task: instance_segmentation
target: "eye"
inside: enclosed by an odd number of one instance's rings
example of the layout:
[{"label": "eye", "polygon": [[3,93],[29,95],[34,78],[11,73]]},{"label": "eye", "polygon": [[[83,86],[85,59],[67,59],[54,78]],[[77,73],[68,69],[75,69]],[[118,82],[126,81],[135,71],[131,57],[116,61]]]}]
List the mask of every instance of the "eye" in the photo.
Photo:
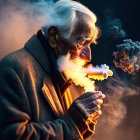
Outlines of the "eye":
[{"label": "eye", "polygon": [[80,42],[79,42],[77,46],[78,49],[80,50],[83,46],[85,42],[85,40]]},{"label": "eye", "polygon": [[83,42],[80,42],[77,44],[84,45],[85,41],[81,41]]}]

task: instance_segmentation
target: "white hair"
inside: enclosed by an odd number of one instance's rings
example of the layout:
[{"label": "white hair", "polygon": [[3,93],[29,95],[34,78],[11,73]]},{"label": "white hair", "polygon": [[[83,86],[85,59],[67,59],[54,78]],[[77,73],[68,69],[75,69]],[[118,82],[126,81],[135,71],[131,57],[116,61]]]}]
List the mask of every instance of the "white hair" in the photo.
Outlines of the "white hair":
[{"label": "white hair", "polygon": [[74,26],[76,23],[78,17],[76,13],[78,12],[86,14],[90,16],[94,23],[95,24],[97,19],[95,14],[86,7],[80,3],[72,0],[60,0],[56,2],[51,9],[49,14],[50,14],[49,20],[47,24],[47,21],[44,27],[43,28],[46,35],[47,33],[47,31],[50,26],[56,26],[59,30],[61,34],[63,37],[68,39],[70,36],[74,28]]}]

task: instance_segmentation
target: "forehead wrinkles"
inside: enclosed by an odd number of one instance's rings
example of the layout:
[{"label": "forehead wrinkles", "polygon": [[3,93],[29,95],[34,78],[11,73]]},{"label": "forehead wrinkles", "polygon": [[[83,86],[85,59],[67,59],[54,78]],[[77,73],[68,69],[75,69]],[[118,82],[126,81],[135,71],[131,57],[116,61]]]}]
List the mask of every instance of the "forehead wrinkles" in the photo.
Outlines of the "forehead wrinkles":
[{"label": "forehead wrinkles", "polygon": [[73,31],[71,35],[71,40],[74,41],[75,41],[79,38],[85,37],[92,38],[93,36],[95,24],[94,23],[91,19],[91,18],[86,15],[79,15],[75,26]]}]

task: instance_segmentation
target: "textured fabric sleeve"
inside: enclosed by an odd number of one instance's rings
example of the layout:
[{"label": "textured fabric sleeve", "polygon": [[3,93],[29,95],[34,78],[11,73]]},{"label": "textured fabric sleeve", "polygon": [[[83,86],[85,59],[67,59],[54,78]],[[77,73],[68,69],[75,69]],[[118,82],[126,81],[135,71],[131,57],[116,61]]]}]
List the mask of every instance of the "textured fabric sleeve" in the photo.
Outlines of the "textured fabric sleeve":
[{"label": "textured fabric sleeve", "polygon": [[30,107],[30,103],[27,96],[26,92],[20,79],[16,72],[12,69],[10,68],[0,69],[0,139],[3,140],[12,140],[10,139],[19,140],[26,140],[24,139],[33,140],[64,140],[72,140],[81,139],[76,126],[72,120],[68,115],[65,115],[61,118],[57,119],[53,121],[48,121],[43,123],[33,122],[31,118],[32,115]]}]

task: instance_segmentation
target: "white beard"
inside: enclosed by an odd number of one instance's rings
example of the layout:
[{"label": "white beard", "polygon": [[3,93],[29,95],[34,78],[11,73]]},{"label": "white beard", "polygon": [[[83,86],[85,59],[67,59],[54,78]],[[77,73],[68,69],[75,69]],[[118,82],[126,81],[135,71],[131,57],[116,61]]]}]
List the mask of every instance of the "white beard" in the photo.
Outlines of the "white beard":
[{"label": "white beard", "polygon": [[94,91],[95,91],[94,81],[93,81],[87,77],[87,73],[85,71],[83,67],[86,63],[84,60],[79,57],[75,58],[76,59],[71,59],[70,56],[70,54],[66,54],[68,55],[60,56],[57,60],[57,62],[59,69],[60,72],[64,72],[64,73],[68,79],[72,79],[73,83],[77,86],[80,86],[84,88],[85,90],[85,92]]}]

